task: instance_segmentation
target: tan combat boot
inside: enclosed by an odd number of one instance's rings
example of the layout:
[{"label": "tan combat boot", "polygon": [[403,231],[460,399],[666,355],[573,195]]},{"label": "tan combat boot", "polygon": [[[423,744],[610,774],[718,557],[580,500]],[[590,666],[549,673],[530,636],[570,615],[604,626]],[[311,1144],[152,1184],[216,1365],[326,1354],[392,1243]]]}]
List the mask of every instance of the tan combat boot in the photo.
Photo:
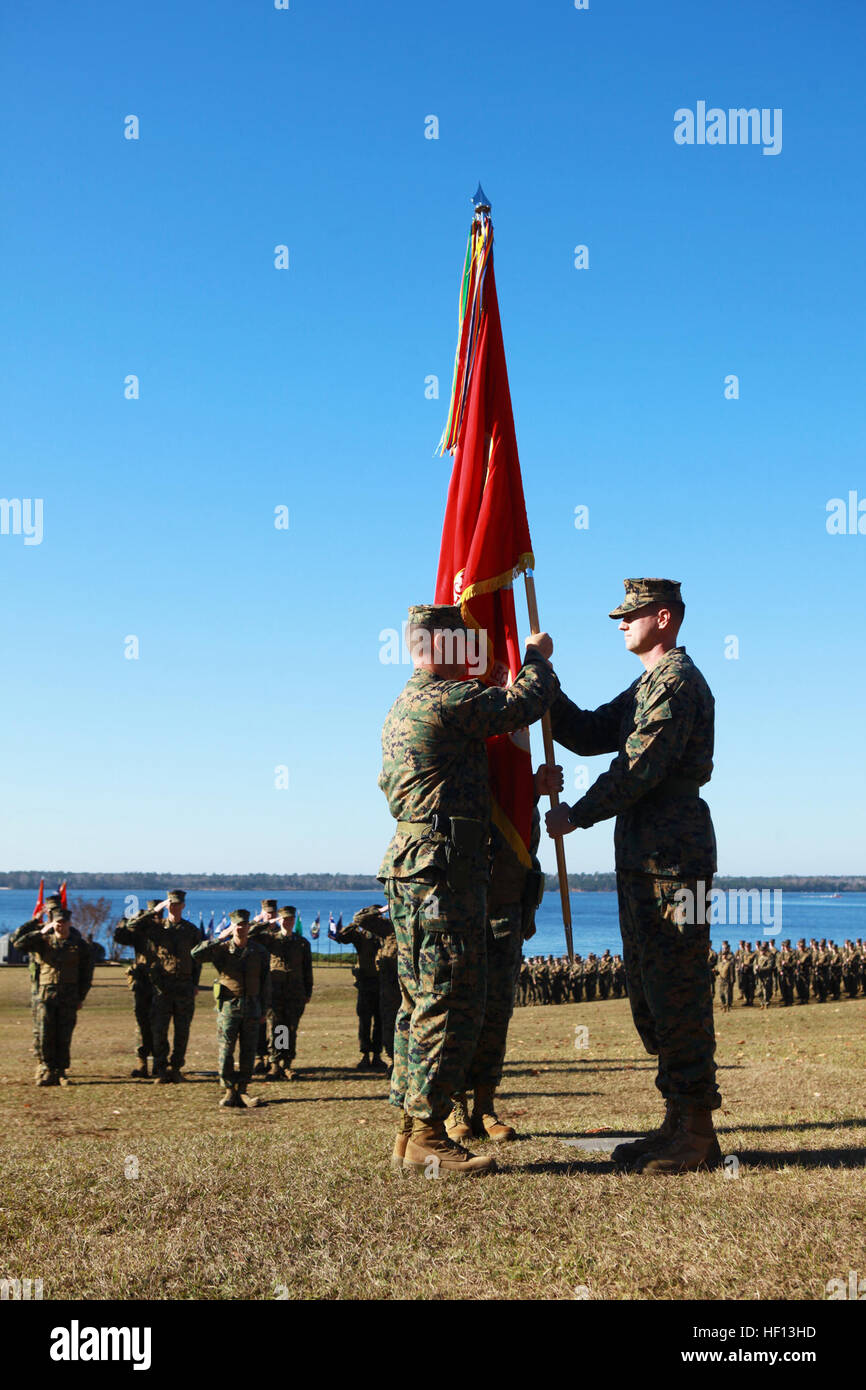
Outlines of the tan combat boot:
[{"label": "tan combat boot", "polygon": [[242,1085],[237,1088],[240,1103],[247,1108],[257,1108],[261,1106],[263,1102],[258,1096],[248,1096],[246,1092],[246,1086]]},{"label": "tan combat boot", "polygon": [[223,1096],[219,1103],[220,1108],[240,1108],[240,1102],[234,1087],[227,1087]]},{"label": "tan combat boot", "polygon": [[393,1170],[402,1172],[408,1140],[412,1132],[413,1118],[403,1112],[399,1121],[390,1163]]},{"label": "tan combat boot", "polygon": [[149,1074],[148,1070],[147,1059],[142,1059],[138,1067],[134,1068],[130,1073],[131,1078],[143,1079],[147,1078]]},{"label": "tan combat boot", "polygon": [[163,1085],[170,1084],[170,1078],[166,1067],[158,1068],[154,1067],[152,1079],[152,1084],[158,1084]]},{"label": "tan combat boot", "polygon": [[275,1059],[269,1066],[267,1074],[269,1080],[277,1081],[283,1078],[283,1069]]},{"label": "tan combat boot", "polygon": [[468,1114],[466,1093],[459,1093],[454,1099],[454,1103],[451,1111],[445,1122],[445,1127],[449,1140],[458,1145],[472,1136],[472,1129]]},{"label": "tan combat boot", "polygon": [[681,1109],[678,1113],[675,1133],[638,1160],[632,1171],[643,1173],[674,1174],[717,1167],[723,1160],[712,1122],[712,1111],[699,1109]]},{"label": "tan combat boot", "polygon": [[495,1171],[496,1164],[492,1158],[475,1156],[449,1139],[442,1121],[430,1123],[415,1119],[411,1134],[408,1138],[403,1165],[404,1170],[435,1178],[455,1176],[483,1175]]},{"label": "tan combat boot", "polygon": [[495,1142],[506,1142],[515,1140],[518,1136],[512,1126],[500,1122],[495,1112],[494,1103],[495,1088],[476,1086],[475,1091],[472,1118],[472,1134],[479,1138],[486,1137]]},{"label": "tan combat boot", "polygon": [[57,1082],[61,1087],[69,1087],[72,1083],[70,1078],[66,1075],[65,1071],[61,1071],[57,1073],[56,1072]]},{"label": "tan combat boot", "polygon": [[661,1125],[641,1138],[633,1141],[617,1145],[610,1156],[615,1164],[628,1168],[640,1158],[652,1151],[659,1143],[663,1143],[672,1138],[676,1130],[677,1118],[676,1107],[672,1101],[665,1101],[665,1116]]}]

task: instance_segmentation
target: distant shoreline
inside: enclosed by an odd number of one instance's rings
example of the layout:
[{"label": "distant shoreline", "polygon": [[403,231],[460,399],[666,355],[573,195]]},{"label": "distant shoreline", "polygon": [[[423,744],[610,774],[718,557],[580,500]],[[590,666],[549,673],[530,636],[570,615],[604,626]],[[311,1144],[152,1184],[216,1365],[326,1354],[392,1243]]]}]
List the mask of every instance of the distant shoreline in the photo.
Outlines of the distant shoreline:
[{"label": "distant shoreline", "polygon": [[[151,871],[116,873],[78,873],[66,870],[14,871],[0,874],[0,891],[38,890],[40,879],[45,881],[47,892],[66,880],[69,891],[119,890],[164,892],[168,885],[192,892],[211,892],[218,893],[259,891],[290,893],[294,891],[335,893],[382,892],[382,886],[373,874],[256,874],[222,875],[155,873]],[[865,874],[822,876],[715,876],[713,886],[725,890],[736,888],[831,894],[866,891]],[[588,874],[569,874],[569,890],[576,893],[613,892],[617,886],[614,872]],[[558,887],[555,875],[546,875],[547,891],[555,891]]]}]

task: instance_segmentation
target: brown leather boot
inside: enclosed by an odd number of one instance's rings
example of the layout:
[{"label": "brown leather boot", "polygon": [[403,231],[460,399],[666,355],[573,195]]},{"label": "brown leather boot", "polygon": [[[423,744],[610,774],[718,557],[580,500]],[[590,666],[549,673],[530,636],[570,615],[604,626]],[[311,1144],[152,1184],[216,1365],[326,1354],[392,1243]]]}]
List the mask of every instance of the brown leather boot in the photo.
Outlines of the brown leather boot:
[{"label": "brown leather boot", "polygon": [[628,1168],[640,1158],[651,1151],[660,1143],[664,1143],[673,1136],[676,1130],[677,1112],[673,1101],[665,1101],[665,1116],[662,1124],[639,1139],[617,1145],[611,1155],[612,1161],[617,1165]]},{"label": "brown leather boot", "polygon": [[448,1138],[455,1144],[459,1144],[468,1139],[472,1136],[472,1128],[469,1120],[466,1093],[461,1093],[454,1097],[453,1107],[445,1122],[445,1127]]},{"label": "brown leather boot", "polygon": [[480,1138],[486,1137],[495,1142],[506,1142],[516,1140],[517,1134],[513,1127],[500,1121],[495,1113],[494,1102],[495,1088],[477,1086],[475,1090],[471,1125],[473,1136]]},{"label": "brown leather boot", "polygon": [[496,1170],[493,1158],[475,1156],[449,1139],[443,1121],[436,1121],[429,1124],[416,1119],[407,1143],[403,1166],[404,1170],[435,1178],[456,1176],[483,1175]]},{"label": "brown leather boot", "polygon": [[412,1118],[403,1112],[398,1126],[390,1162],[393,1170],[402,1172],[408,1140],[412,1132]]},{"label": "brown leather boot", "polygon": [[672,1136],[655,1147],[635,1163],[633,1172],[673,1174],[717,1167],[722,1163],[722,1157],[712,1120],[712,1111],[691,1108],[678,1110],[676,1130]]}]

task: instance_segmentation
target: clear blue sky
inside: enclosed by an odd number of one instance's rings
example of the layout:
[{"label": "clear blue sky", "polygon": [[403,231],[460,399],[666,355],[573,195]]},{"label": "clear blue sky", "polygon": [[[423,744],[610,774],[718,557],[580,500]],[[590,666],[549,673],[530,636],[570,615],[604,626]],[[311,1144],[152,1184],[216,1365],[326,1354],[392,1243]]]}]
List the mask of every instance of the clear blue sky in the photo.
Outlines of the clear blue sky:
[{"label": "clear blue sky", "polygon": [[[566,691],[584,706],[612,697],[640,672],[607,614],[628,574],[680,578],[689,607],[683,638],[717,695],[717,769],[709,791],[724,872],[863,872],[863,583],[866,536],[828,536],[826,503],[855,489],[865,499],[862,67],[866,21],[860,0],[813,4],[593,1],[584,13],[569,3],[292,3],[152,1],[6,8],[0,93],[5,150],[2,311],[3,497],[44,499],[44,540],[0,535],[4,672],[2,868],[210,871],[375,871],[392,827],[377,781],[381,722],[408,671],[379,662],[379,634],[432,594],[450,461],[431,457],[446,416],[470,197],[480,179],[493,204],[499,293],[543,617]],[[677,146],[673,112],[697,105],[783,109],[783,152],[766,157],[757,146]],[[611,822],[565,842],[574,871],[613,866]],[[124,400],[124,378],[139,375],[141,399]],[[573,268],[576,244],[589,245],[589,270]],[[573,527],[576,505],[590,506],[589,531]],[[140,140],[122,138],[127,115],[139,116]],[[728,373],[740,377],[740,400],[723,398]],[[290,269],[273,269],[276,245],[289,246]],[[441,399],[425,400],[424,377],[436,373]],[[277,505],[290,508],[289,531],[273,528]],[[123,658],[127,635],[139,637],[140,660]],[[424,139],[426,116],[439,117],[439,140]],[[289,790],[274,788],[276,766],[289,767]],[[729,635],[739,638],[739,660],[724,659]]]}]

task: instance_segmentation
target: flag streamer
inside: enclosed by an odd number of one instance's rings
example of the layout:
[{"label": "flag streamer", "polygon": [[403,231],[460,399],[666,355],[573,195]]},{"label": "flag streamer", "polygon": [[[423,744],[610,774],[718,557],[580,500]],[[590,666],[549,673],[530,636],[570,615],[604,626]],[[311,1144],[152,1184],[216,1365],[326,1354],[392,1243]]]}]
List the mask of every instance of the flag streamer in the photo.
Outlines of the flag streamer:
[{"label": "flag streamer", "polygon": [[436,454],[443,455],[456,449],[459,439],[474,368],[476,363],[484,303],[484,291],[488,266],[492,255],[493,231],[491,219],[487,213],[478,213],[473,220],[468,240],[459,300],[458,323],[458,336],[448,417]]}]

